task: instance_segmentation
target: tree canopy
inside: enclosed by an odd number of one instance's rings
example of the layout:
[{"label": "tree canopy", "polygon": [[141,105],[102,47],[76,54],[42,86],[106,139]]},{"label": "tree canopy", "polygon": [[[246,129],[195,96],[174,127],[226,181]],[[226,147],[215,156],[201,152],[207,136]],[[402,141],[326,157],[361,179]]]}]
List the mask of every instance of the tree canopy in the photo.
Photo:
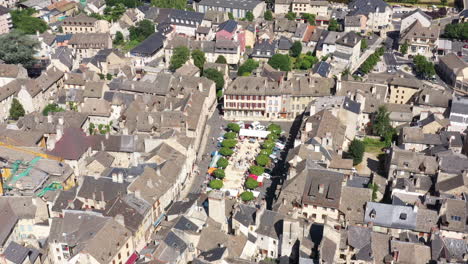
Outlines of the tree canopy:
[{"label": "tree canopy", "polygon": [[227,147],[222,147],[219,151],[220,154],[224,156],[230,156],[234,154],[234,151],[231,149]]},{"label": "tree canopy", "polygon": [[251,11],[247,11],[249,12],[246,12],[245,18],[249,21],[253,21],[254,20],[254,16],[252,12]]},{"label": "tree canopy", "polygon": [[214,176],[219,179],[223,179],[225,177],[225,173],[224,169],[218,169],[214,171]]},{"label": "tree canopy", "polygon": [[290,50],[290,55],[293,57],[299,57],[302,51],[302,43],[299,41],[295,41],[291,47]]},{"label": "tree canopy", "polygon": [[236,146],[237,142],[237,140],[235,139],[226,139],[222,141],[221,145],[224,147],[230,148],[234,148]]},{"label": "tree canopy", "polygon": [[113,41],[113,44],[116,45],[120,45],[124,43],[124,37],[121,31],[117,31],[115,35],[115,37]]},{"label": "tree canopy", "polygon": [[124,7],[128,8],[135,8],[142,5],[142,2],[139,0],[106,0],[106,6],[110,7],[120,5],[126,6]]},{"label": "tree canopy", "polygon": [[365,146],[363,142],[359,140],[355,139],[351,142],[351,143],[349,147],[349,155],[353,160],[353,165],[356,165],[361,163],[362,161],[365,149]]},{"label": "tree canopy", "polygon": [[227,64],[227,60],[226,59],[223,55],[219,55],[216,60],[215,63],[226,64]]},{"label": "tree canopy", "polygon": [[386,143],[386,145],[389,145],[395,132],[394,128],[391,126],[389,114],[390,116],[390,114],[387,109],[386,106],[380,106],[373,121],[372,128],[374,134],[384,139]]},{"label": "tree canopy", "polygon": [[336,31],[336,32],[340,31],[340,27],[336,19],[332,18],[331,20],[330,18],[328,29],[330,31]]},{"label": "tree canopy", "polygon": [[35,49],[39,46],[38,42],[21,32],[17,31],[13,31],[7,34],[0,35],[0,59],[9,64],[21,64],[25,67],[28,67],[32,65],[34,60]]},{"label": "tree canopy", "polygon": [[267,127],[267,130],[274,134],[278,135],[281,134],[282,130],[280,125],[276,124],[273,123],[271,124]]},{"label": "tree canopy", "polygon": [[194,62],[194,65],[198,67],[201,71],[202,70],[206,60],[204,52],[198,49],[194,49],[196,50],[193,50],[191,55]]},{"label": "tree canopy", "polygon": [[174,71],[176,70],[186,63],[190,57],[190,50],[185,46],[179,46],[174,49],[173,54],[170,61],[170,65],[169,68]]},{"label": "tree canopy", "polygon": [[361,41],[361,51],[363,51],[368,48],[368,43],[366,38],[363,38]]},{"label": "tree canopy", "polygon": [[256,61],[252,59],[247,59],[238,69],[238,76],[247,76],[251,74],[253,70],[254,70],[259,67],[259,63]]},{"label": "tree canopy", "polygon": [[264,173],[265,169],[266,168],[259,166],[254,166],[256,165],[249,167],[249,172],[252,174],[259,176]]},{"label": "tree canopy", "polygon": [[170,8],[183,10],[186,9],[187,5],[187,1],[185,0],[151,0],[151,4],[154,6],[162,8]]},{"label": "tree canopy", "polygon": [[421,55],[416,55],[413,59],[413,64],[414,62],[416,74],[422,78],[426,79],[435,75],[435,71],[434,64],[426,59],[426,57]]},{"label": "tree canopy", "polygon": [[263,155],[261,154],[256,157],[256,161],[257,165],[265,167],[263,166],[265,166],[270,162],[270,158],[266,155]]},{"label": "tree canopy", "polygon": [[45,116],[46,116],[50,113],[57,112],[61,112],[65,110],[57,105],[59,104],[53,103],[52,104],[48,104],[43,110],[42,114]]},{"label": "tree canopy", "polygon": [[216,86],[216,89],[219,90],[223,88],[225,83],[224,78],[221,72],[220,72],[215,69],[209,68],[211,69],[205,69],[203,72],[203,76],[215,82]]},{"label": "tree canopy", "polygon": [[237,133],[233,132],[228,132],[224,134],[224,138],[227,139],[235,139],[237,137]]},{"label": "tree canopy", "polygon": [[17,98],[13,98],[9,112],[10,116],[11,119],[16,120],[25,115],[25,111],[22,105]]},{"label": "tree canopy", "polygon": [[130,40],[135,40],[140,42],[144,40],[154,33],[155,31],[154,23],[149,20],[145,19],[137,23],[139,24],[137,24],[136,28],[135,26],[130,27],[129,30],[130,36],[129,34]]},{"label": "tree canopy", "polygon": [[369,73],[380,60],[380,58],[384,53],[384,48],[382,48],[382,47],[378,49],[363,62],[360,67],[361,71],[367,74],[368,73]]},{"label": "tree canopy", "polygon": [[282,71],[290,71],[291,69],[291,60],[289,56],[288,55],[280,54],[276,54],[272,56],[268,62],[269,65],[276,69],[278,69]]},{"label": "tree canopy", "polygon": [[13,24],[13,28],[14,28],[26,34],[35,34],[38,30],[41,34],[46,31],[48,27],[44,20],[31,16],[38,11],[31,8],[25,9],[17,9],[10,12],[12,19]]},{"label": "tree canopy", "polygon": [[246,202],[249,201],[253,200],[255,198],[252,192],[248,191],[243,191],[245,192],[242,192],[240,196],[242,200]]},{"label": "tree canopy", "polygon": [[400,51],[403,55],[407,54],[407,53],[409,46],[407,42],[403,43],[400,47]]},{"label": "tree canopy", "polygon": [[464,22],[466,23],[456,24],[449,24],[445,27],[444,36],[445,37],[451,39],[461,40],[464,41],[468,40],[468,22]]},{"label": "tree canopy", "polygon": [[258,181],[257,181],[254,179],[250,177],[249,176],[245,182],[245,187],[248,189],[252,190],[258,187],[259,185]]},{"label": "tree canopy", "polygon": [[264,14],[264,19],[268,21],[272,21],[273,19],[273,15],[271,10],[266,10]]},{"label": "tree canopy", "polygon": [[314,25],[316,24],[315,20],[316,16],[313,14],[307,13],[303,13],[302,15],[302,19],[306,20],[310,25]]},{"label": "tree canopy", "polygon": [[218,179],[213,179],[215,180],[211,180],[209,183],[210,188],[218,190],[222,188],[223,186],[223,181],[222,181]]},{"label": "tree canopy", "polygon": [[229,164],[228,160],[225,158],[220,158],[217,162],[217,167],[220,168],[225,169]]},{"label": "tree canopy", "polygon": [[238,124],[234,123],[229,123],[227,126],[228,130],[236,133],[239,133],[240,129],[240,126]]},{"label": "tree canopy", "polygon": [[297,69],[306,70],[312,68],[318,61],[317,57],[309,55],[302,55],[297,58],[296,59],[294,63],[294,68]]},{"label": "tree canopy", "polygon": [[288,20],[292,20],[291,21],[296,19],[296,14],[293,12],[289,12],[285,15],[285,19],[286,17]]}]

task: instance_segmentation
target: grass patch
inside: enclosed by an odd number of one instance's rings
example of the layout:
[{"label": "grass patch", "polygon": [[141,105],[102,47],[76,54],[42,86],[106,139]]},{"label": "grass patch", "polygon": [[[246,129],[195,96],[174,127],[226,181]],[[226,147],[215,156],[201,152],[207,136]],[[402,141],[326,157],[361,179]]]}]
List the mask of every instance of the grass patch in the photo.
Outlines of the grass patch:
[{"label": "grass patch", "polygon": [[364,146],[365,144],[365,152],[372,153],[380,154],[383,153],[382,148],[386,147],[385,146],[385,142],[380,140],[381,139],[377,139],[366,137],[363,140]]},{"label": "grass patch", "polygon": [[123,50],[123,51],[128,52],[140,44],[140,42],[136,40],[132,40],[132,41],[125,42],[124,44],[119,47]]}]

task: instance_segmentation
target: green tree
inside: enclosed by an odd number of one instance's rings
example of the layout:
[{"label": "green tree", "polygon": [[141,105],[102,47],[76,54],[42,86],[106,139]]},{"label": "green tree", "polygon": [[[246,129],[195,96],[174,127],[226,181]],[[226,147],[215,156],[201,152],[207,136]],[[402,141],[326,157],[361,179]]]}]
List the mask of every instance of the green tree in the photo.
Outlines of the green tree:
[{"label": "green tree", "polygon": [[268,21],[272,21],[273,19],[273,15],[271,10],[266,10],[264,14],[264,19]]},{"label": "green tree", "polygon": [[259,155],[256,157],[256,161],[257,165],[262,166],[263,166],[263,167],[267,165],[270,161],[269,157],[266,155]]},{"label": "green tree", "polygon": [[363,142],[359,140],[355,139],[351,142],[351,143],[349,147],[349,155],[353,160],[353,165],[356,165],[361,163],[362,161],[365,149],[365,146]]},{"label": "green tree", "polygon": [[31,38],[23,33],[18,31],[14,31],[7,34],[0,35],[0,59],[4,61],[4,63],[9,64],[21,64],[25,67],[29,67],[33,64],[34,60],[35,49],[39,47],[39,43],[35,40]]},{"label": "green tree", "polygon": [[413,59],[413,62],[415,66],[415,70],[418,76],[425,79],[435,75],[435,70],[434,65],[433,63],[428,61],[425,56],[420,55],[416,55]]},{"label": "green tree", "polygon": [[243,191],[245,192],[242,192],[240,196],[242,200],[243,201],[245,202],[253,200],[255,198],[252,192],[248,191]]},{"label": "green tree", "polygon": [[236,133],[239,133],[240,129],[240,126],[238,124],[234,123],[229,123],[227,126],[228,130]]},{"label": "green tree", "polygon": [[269,131],[273,134],[280,135],[282,132],[282,127],[277,124],[271,123],[273,124],[271,124],[267,127],[267,131]]},{"label": "green tree", "polygon": [[223,181],[218,179],[213,179],[215,180],[211,180],[209,183],[210,188],[217,190],[221,189],[223,186]]},{"label": "green tree", "polygon": [[170,61],[170,67],[169,65],[170,70],[174,71],[176,70],[186,63],[190,57],[190,50],[185,46],[179,46],[174,49],[173,54]]},{"label": "green tree", "polygon": [[124,37],[121,31],[117,31],[113,42],[114,45],[120,45],[124,43]]},{"label": "green tree", "polygon": [[454,24],[449,24],[445,27],[444,34],[443,36],[450,39],[465,41],[468,40],[468,22],[464,22],[466,23]]},{"label": "green tree", "polygon": [[390,132],[392,132],[393,129],[390,122],[390,118],[389,116],[390,114],[387,109],[386,106],[380,106],[374,119],[372,127],[373,133],[383,138],[387,137]]},{"label": "green tree", "polygon": [[377,183],[369,183],[368,188],[372,190],[372,201],[375,202],[376,202],[377,199],[378,185]]},{"label": "green tree", "polygon": [[448,1],[446,0],[440,0],[441,5],[446,6]]},{"label": "green tree", "polygon": [[400,47],[400,51],[403,55],[407,54],[409,46],[407,42],[403,43]]},{"label": "green tree", "polygon": [[259,67],[259,63],[256,61],[252,59],[247,59],[238,69],[238,75],[241,76],[245,76],[246,73],[252,73],[252,71]]},{"label": "green tree", "polygon": [[214,171],[214,176],[219,179],[223,179],[225,176],[225,171],[222,169],[218,169]]},{"label": "green tree", "polygon": [[233,12],[228,12],[228,17],[230,20],[234,20],[235,19],[232,13]]},{"label": "green tree", "polygon": [[236,139],[237,137],[237,133],[233,132],[228,132],[224,134],[224,138],[227,139]]},{"label": "green tree", "polygon": [[330,31],[336,31],[336,32],[340,31],[340,27],[336,19],[332,18],[331,20],[330,18],[328,29]]},{"label": "green tree", "polygon": [[252,190],[258,187],[259,185],[259,183],[254,179],[250,177],[249,176],[245,182],[245,187],[248,189]]},{"label": "green tree", "polygon": [[361,41],[361,51],[363,51],[368,48],[368,43],[366,38],[363,38]]},{"label": "green tree", "polygon": [[275,144],[276,143],[271,140],[265,140],[261,147],[263,149],[273,149],[275,145]]},{"label": "green tree", "polygon": [[249,172],[252,174],[259,176],[264,173],[265,169],[266,168],[259,166],[254,166],[256,165],[249,167]]},{"label": "green tree", "polygon": [[291,21],[296,19],[296,14],[293,12],[289,12],[285,15],[285,19],[286,18]]},{"label": "green tree", "polygon": [[234,151],[231,149],[227,147],[224,147],[220,149],[219,152],[221,155],[226,156],[230,156],[234,154]]},{"label": "green tree", "polygon": [[21,117],[25,115],[25,111],[22,105],[17,98],[13,98],[9,112],[10,116],[10,119],[14,120],[18,120]]},{"label": "green tree", "polygon": [[224,147],[230,148],[234,148],[236,145],[237,144],[237,140],[235,139],[226,139],[222,141],[221,144]]},{"label": "green tree", "polygon": [[187,3],[187,1],[185,0],[151,0],[151,4],[154,6],[162,8],[170,8],[183,10],[186,9]]},{"label": "green tree", "polygon": [[225,169],[229,164],[228,160],[225,158],[220,158],[217,162],[217,164],[216,164],[218,168],[220,168]]},{"label": "green tree", "polygon": [[125,5],[121,3],[117,3],[117,4],[110,6],[112,5],[107,5],[107,6],[104,10],[104,16],[101,18],[97,18],[100,19],[104,19],[110,22],[111,21],[116,21],[125,13],[126,9]]},{"label": "green tree", "polygon": [[209,68],[211,69],[205,69],[203,72],[203,76],[215,82],[216,86],[216,89],[219,90],[223,88],[225,83],[224,79],[223,74],[215,69]]},{"label": "green tree", "polygon": [[268,64],[271,66],[276,69],[278,69],[282,71],[290,71],[291,69],[291,60],[289,56],[288,55],[280,54],[275,54],[269,59]]},{"label": "green tree", "polygon": [[289,52],[292,57],[299,57],[301,55],[302,49],[302,43],[299,41],[295,41],[291,47]]},{"label": "green tree", "polygon": [[304,13],[302,15],[302,19],[306,20],[310,25],[314,25],[316,24],[315,19],[316,18],[314,14]]},{"label": "green tree", "polygon": [[146,19],[139,22],[138,23],[136,27],[134,26],[130,27],[129,30],[130,35],[129,36],[130,40],[135,40],[140,42],[144,40],[154,33],[155,31],[154,23],[149,20]]},{"label": "green tree", "polygon": [[279,135],[273,133],[269,133],[271,134],[268,134],[267,139],[270,140],[274,141],[278,140],[279,136]]},{"label": "green tree", "polygon": [[46,105],[42,112],[43,115],[46,116],[50,113],[59,112],[61,112],[65,110],[57,105],[59,104],[53,103],[51,104]]},{"label": "green tree", "polygon": [[221,100],[223,96],[223,91],[221,90],[217,90],[216,95],[219,101],[220,100]]},{"label": "green tree", "polygon": [[273,151],[271,150],[273,149],[262,149],[259,154],[262,155],[267,155],[267,156],[271,155]]},{"label": "green tree", "polygon": [[93,135],[95,132],[95,127],[94,123],[90,123],[88,127],[88,131],[90,135]]},{"label": "green tree", "polygon": [[206,60],[204,52],[198,49],[194,49],[196,50],[193,50],[191,55],[194,62],[194,65],[198,67],[201,70],[203,70],[203,66],[204,66]]},{"label": "green tree", "polygon": [[113,77],[112,74],[108,73],[106,75],[106,79],[110,81],[110,79],[111,81]]},{"label": "green tree", "polygon": [[37,11],[31,8],[26,9],[17,9],[10,12],[12,20],[13,26],[16,29],[26,34],[36,34],[37,31],[41,33],[45,32],[48,27],[44,20],[39,18],[31,16],[37,12]]},{"label": "green tree", "polygon": [[219,55],[216,60],[215,63],[223,64],[227,64],[227,60],[226,59],[223,55]]},{"label": "green tree", "polygon": [[254,16],[252,12],[251,11],[247,11],[249,12],[246,12],[245,18],[249,21],[253,21],[254,20]]}]

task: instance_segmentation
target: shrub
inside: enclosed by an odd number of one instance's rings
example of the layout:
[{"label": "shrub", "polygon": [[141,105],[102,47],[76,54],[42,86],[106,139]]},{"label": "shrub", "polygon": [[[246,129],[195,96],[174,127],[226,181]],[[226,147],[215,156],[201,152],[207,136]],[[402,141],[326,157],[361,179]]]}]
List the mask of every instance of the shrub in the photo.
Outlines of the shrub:
[{"label": "shrub", "polygon": [[242,200],[246,202],[246,201],[250,201],[254,199],[255,198],[252,192],[248,191],[244,191],[240,196]]},{"label": "shrub", "polygon": [[263,167],[267,165],[270,161],[269,157],[266,155],[259,155],[256,157],[256,161],[257,165],[262,166],[263,166]]},{"label": "shrub", "polygon": [[259,166],[254,166],[256,165],[249,167],[249,171],[250,173],[258,176],[264,173],[265,169],[266,168]]},{"label": "shrub", "polygon": [[11,119],[16,120],[25,115],[25,111],[22,105],[17,98],[13,98],[9,112],[10,116]]},{"label": "shrub", "polygon": [[254,179],[249,177],[249,179],[248,177],[245,183],[245,185],[247,189],[251,189],[252,190],[258,187],[259,185],[259,183],[255,180]]},{"label": "shrub", "polygon": [[220,149],[219,153],[224,156],[229,156],[233,155],[234,151],[232,149],[225,147],[224,147]]},{"label": "shrub", "polygon": [[223,187],[223,183],[222,180],[216,179],[215,180],[211,180],[209,184],[210,188],[218,190],[222,188]]},{"label": "shrub", "polygon": [[228,160],[224,158],[220,158],[217,162],[217,167],[220,168],[225,169],[229,164]]},{"label": "shrub", "polygon": [[229,123],[227,126],[228,130],[233,131],[231,132],[239,133],[240,129],[240,126],[238,124],[234,123]]},{"label": "shrub", "polygon": [[353,165],[356,165],[362,162],[363,156],[365,150],[365,146],[363,142],[359,140],[355,139],[351,142],[351,143],[349,147],[349,154],[351,158],[352,156],[353,161]]},{"label": "shrub", "polygon": [[230,148],[234,148],[236,145],[237,144],[237,140],[235,139],[227,139],[223,140],[221,144],[223,147]]},{"label": "shrub", "polygon": [[45,117],[46,116],[51,112],[61,112],[65,110],[57,105],[59,104],[53,103],[51,104],[45,105],[47,106],[43,109],[42,113]]},{"label": "shrub", "polygon": [[223,179],[225,176],[225,171],[222,169],[218,169],[214,171],[214,176],[219,179]]},{"label": "shrub", "polygon": [[234,132],[228,132],[224,134],[224,138],[227,139],[235,139],[237,138],[237,134]]}]

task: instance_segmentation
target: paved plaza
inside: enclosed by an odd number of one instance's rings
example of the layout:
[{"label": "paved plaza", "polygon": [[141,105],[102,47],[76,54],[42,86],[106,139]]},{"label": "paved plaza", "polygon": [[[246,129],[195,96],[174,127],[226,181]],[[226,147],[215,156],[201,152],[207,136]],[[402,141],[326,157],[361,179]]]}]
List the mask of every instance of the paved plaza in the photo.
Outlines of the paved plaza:
[{"label": "paved plaza", "polygon": [[229,158],[229,164],[225,171],[226,177],[225,175],[223,189],[232,189],[242,191],[245,174],[248,170],[251,165],[254,165],[255,159],[260,151],[260,144],[258,140],[249,141],[249,139],[242,139],[244,140],[239,140],[234,151],[236,152]]}]

